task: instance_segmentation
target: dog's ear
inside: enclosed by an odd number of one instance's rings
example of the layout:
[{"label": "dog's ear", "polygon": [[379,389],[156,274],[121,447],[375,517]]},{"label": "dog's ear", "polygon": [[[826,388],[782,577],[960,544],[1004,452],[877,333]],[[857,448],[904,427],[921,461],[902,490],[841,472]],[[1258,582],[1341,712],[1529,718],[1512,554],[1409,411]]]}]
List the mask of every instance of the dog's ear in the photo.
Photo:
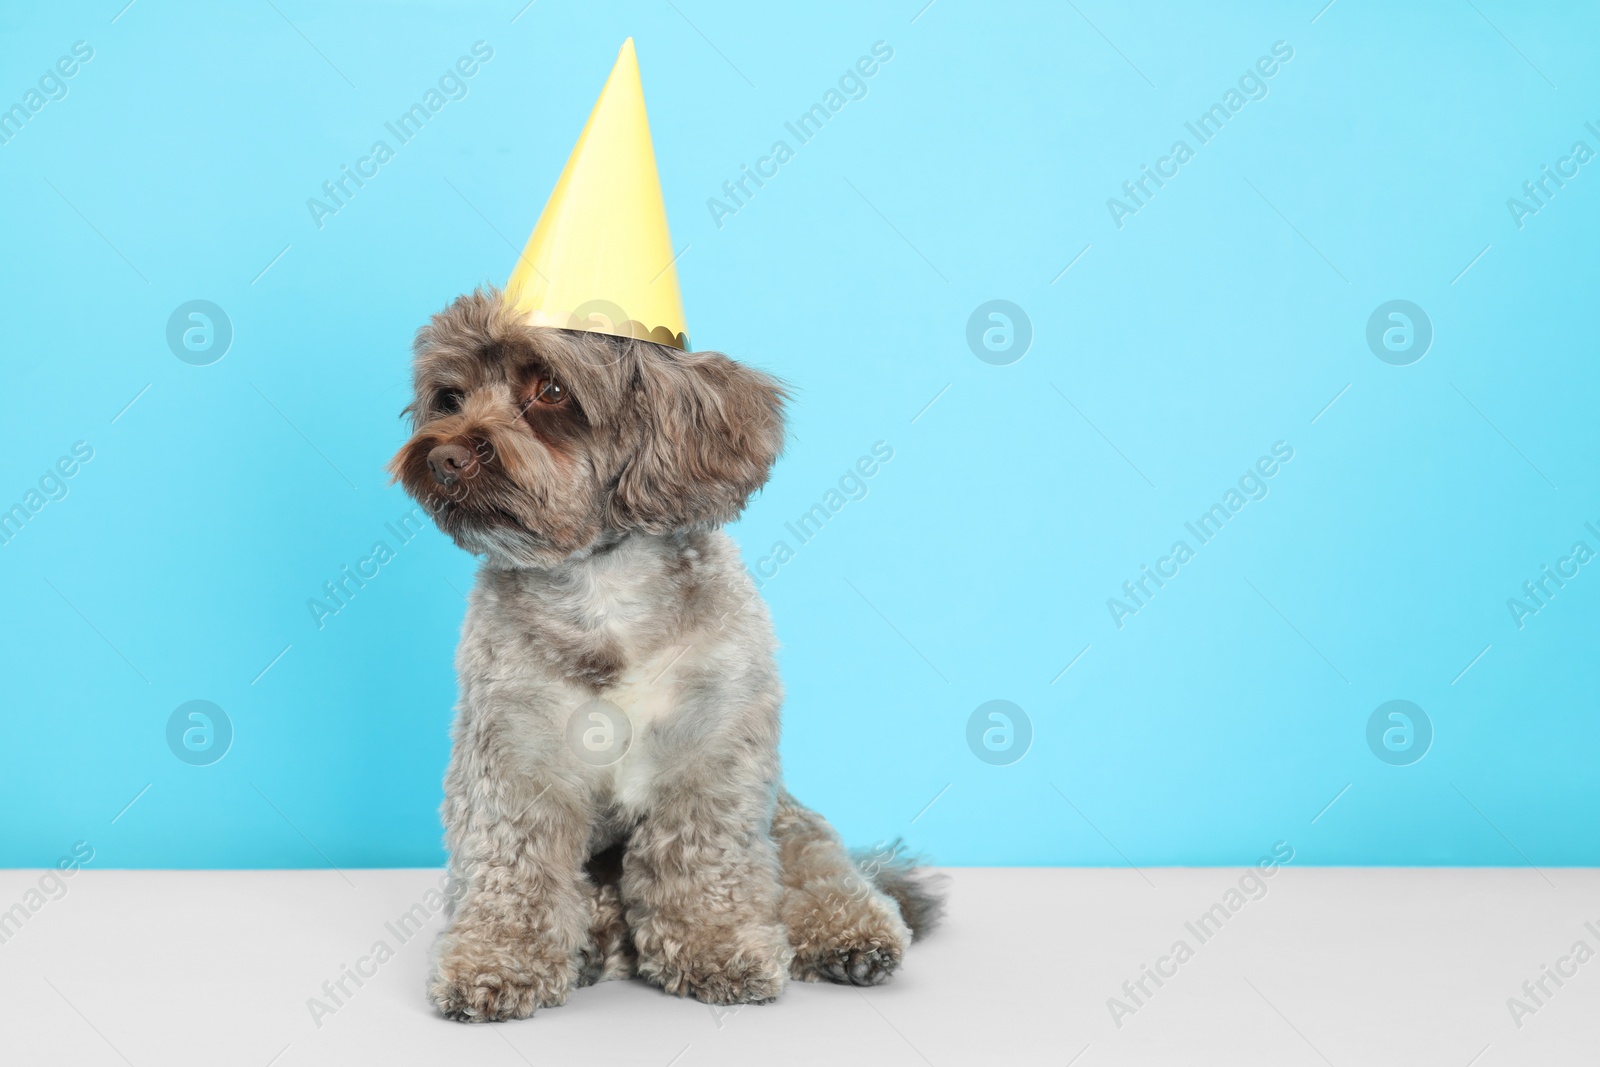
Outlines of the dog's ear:
[{"label": "dog's ear", "polygon": [[705,523],[722,524],[737,516],[752,493],[764,484],[784,442],[783,404],[787,397],[779,381],[715,352],[681,353],[649,343],[639,343],[633,385],[631,430],[624,435],[630,449],[610,501],[612,527],[658,533]]}]

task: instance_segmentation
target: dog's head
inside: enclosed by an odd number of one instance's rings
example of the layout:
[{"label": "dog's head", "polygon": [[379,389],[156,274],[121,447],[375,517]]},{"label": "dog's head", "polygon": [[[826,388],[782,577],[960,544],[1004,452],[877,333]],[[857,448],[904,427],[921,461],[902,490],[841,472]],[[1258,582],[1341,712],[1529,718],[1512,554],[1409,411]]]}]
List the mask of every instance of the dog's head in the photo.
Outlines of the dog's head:
[{"label": "dog's head", "polygon": [[413,434],[390,462],[390,472],[459,546],[505,567],[546,567],[630,532],[658,533],[729,522],[765,480],[783,445],[783,389],[776,380],[713,352],[685,353],[651,342],[603,334],[527,326],[494,290],[462,296],[419,331],[415,344]]}]

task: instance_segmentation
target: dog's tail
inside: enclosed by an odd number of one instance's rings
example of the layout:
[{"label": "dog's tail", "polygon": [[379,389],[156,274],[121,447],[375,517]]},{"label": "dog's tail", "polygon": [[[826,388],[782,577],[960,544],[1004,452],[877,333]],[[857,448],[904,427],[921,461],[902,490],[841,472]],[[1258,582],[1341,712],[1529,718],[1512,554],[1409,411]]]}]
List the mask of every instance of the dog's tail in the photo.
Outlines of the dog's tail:
[{"label": "dog's tail", "polygon": [[903,919],[912,932],[913,940],[921,940],[937,926],[943,918],[948,891],[948,877],[921,865],[918,858],[908,853],[902,841],[898,839],[869,849],[852,850],[852,857],[859,871],[879,889],[897,903]]}]

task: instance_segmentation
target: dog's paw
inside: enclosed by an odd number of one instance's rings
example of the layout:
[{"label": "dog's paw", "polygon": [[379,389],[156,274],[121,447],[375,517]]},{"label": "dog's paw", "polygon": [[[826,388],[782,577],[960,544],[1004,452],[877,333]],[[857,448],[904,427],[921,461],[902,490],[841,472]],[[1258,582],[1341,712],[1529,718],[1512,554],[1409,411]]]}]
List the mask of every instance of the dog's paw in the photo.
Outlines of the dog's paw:
[{"label": "dog's paw", "polygon": [[719,937],[705,930],[694,943],[684,945],[668,959],[640,959],[639,973],[671,994],[692,997],[705,1003],[718,1005],[761,1004],[776,1000],[786,985],[790,954],[777,929],[758,937]]},{"label": "dog's paw", "polygon": [[446,1019],[464,1022],[492,1022],[530,1017],[538,1008],[559,1006],[565,1002],[573,984],[572,968],[566,961],[537,957],[524,963],[514,962],[505,951],[480,952],[459,943],[441,952],[429,981],[429,997],[437,1009]]},{"label": "dog's paw", "polygon": [[778,998],[787,982],[784,970],[779,961],[734,960],[728,962],[661,968],[659,983],[665,991],[680,996],[689,996],[708,1004],[725,1005],[770,1003]]},{"label": "dog's paw", "polygon": [[797,954],[791,968],[793,977],[805,981],[828,981],[859,986],[877,985],[888,979],[901,962],[901,953],[897,947],[865,944],[857,946],[834,946],[810,953],[803,957]]},{"label": "dog's paw", "polygon": [[636,973],[637,959],[618,889],[614,883],[596,888],[591,899],[591,916],[587,942],[579,953],[578,986],[586,986],[609,980],[631,978]]},{"label": "dog's paw", "polygon": [[788,901],[785,910],[794,954],[789,971],[795,979],[812,982],[825,981],[862,986],[877,985],[888,979],[899,965],[911,935],[891,904],[875,895],[867,898],[829,894]]},{"label": "dog's paw", "polygon": [[430,998],[444,1018],[462,1022],[493,1022],[530,1017],[537,1008],[557,1005],[566,998],[555,999],[540,993],[536,985],[498,972],[484,972],[436,977],[430,986]]}]

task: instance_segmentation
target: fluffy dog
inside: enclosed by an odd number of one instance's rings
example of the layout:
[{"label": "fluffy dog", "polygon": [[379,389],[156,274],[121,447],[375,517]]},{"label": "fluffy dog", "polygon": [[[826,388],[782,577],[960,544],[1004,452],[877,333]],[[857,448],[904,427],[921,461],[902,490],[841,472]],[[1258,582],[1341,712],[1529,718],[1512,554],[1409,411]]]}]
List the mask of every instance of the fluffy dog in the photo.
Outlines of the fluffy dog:
[{"label": "fluffy dog", "polygon": [[783,445],[783,389],[774,379],[713,352],[685,353],[650,341],[526,325],[493,290],[463,296],[419,331],[415,345],[413,435],[391,462],[391,472],[460,547],[484,557],[456,657],[460,694],[442,811],[456,900],[435,948],[428,994],[443,1016],[468,1022],[520,1018],[565,1001],[573,987],[638,974],[669,992],[716,1004],[763,1003],[778,997],[788,978],[874,985],[891,975],[912,939],[930,929],[942,907],[938,888],[897,849],[852,857],[828,823],[783,790],[777,749],[782,695],[769,616],[722,527],[764,482]]}]

